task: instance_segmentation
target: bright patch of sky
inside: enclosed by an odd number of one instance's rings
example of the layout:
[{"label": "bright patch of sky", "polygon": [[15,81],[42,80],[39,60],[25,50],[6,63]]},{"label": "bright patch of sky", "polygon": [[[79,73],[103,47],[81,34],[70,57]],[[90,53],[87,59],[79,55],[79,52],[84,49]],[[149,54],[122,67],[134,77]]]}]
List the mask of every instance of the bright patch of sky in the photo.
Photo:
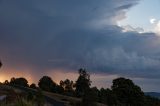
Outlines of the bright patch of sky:
[{"label": "bright patch of sky", "polygon": [[123,21],[118,22],[118,26],[119,25],[123,27],[124,25],[126,29],[126,26],[128,26],[132,27],[136,29],[143,28],[144,30],[144,32],[151,32],[151,31],[153,32],[160,33],[160,16],[159,12],[160,8],[160,0],[141,0],[138,5],[137,5],[129,10],[126,15],[126,19],[122,20]]}]

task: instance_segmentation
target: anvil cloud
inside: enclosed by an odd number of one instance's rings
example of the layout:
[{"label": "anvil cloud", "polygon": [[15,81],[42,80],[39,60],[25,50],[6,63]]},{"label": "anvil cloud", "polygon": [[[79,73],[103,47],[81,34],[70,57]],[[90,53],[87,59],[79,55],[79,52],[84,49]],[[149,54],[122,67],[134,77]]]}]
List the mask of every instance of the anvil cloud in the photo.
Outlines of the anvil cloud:
[{"label": "anvil cloud", "polygon": [[0,57],[3,62],[7,64],[6,66],[11,67],[15,69],[18,68],[23,69],[23,67],[30,68],[34,73],[48,73],[49,70],[60,69],[64,71],[71,71],[79,69],[81,67],[85,67],[90,71],[94,73],[100,73],[114,75],[125,76],[135,78],[143,78],[150,79],[154,78],[159,79],[160,73],[160,38],[154,33],[139,33],[135,31],[129,32],[123,32],[123,28],[119,27],[117,24],[117,22],[125,18],[126,13],[129,9],[137,4],[140,0],[76,0],[28,0],[24,1],[20,0],[9,0],[11,1],[4,0],[0,0],[0,51]]}]

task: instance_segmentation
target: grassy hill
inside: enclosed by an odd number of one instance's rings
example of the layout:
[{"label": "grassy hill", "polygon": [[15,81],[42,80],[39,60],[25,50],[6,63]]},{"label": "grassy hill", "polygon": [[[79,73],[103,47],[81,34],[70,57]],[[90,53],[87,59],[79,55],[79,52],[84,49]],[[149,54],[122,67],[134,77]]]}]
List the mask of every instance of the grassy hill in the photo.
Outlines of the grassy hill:
[{"label": "grassy hill", "polygon": [[[48,96],[58,101],[64,102],[66,105],[67,106],[75,106],[76,104],[81,102],[81,99],[79,98],[73,97],[62,95],[55,93],[45,92],[44,90],[43,94]],[[97,103],[97,106],[106,106],[106,105],[99,103]]]},{"label": "grassy hill", "polygon": [[[0,85],[0,97],[4,97],[3,96],[6,98],[1,98],[0,102],[0,106],[35,106],[39,103],[37,101],[39,97],[37,99],[36,95],[33,95],[33,96],[31,97],[28,93],[16,88],[10,86],[4,85]],[[47,104],[45,105],[48,106],[50,105],[47,105],[48,103],[44,101],[43,104]],[[33,97],[33,98],[32,100],[30,99]]]},{"label": "grassy hill", "polygon": [[[35,106],[36,104],[37,103],[33,100],[34,101],[27,100],[28,94],[22,90],[20,89],[18,89],[14,87],[4,85],[0,85],[0,96],[6,95],[7,96],[4,100],[0,101],[0,106],[12,106],[10,105],[15,106],[15,105],[18,106],[22,106],[23,103],[23,106]],[[62,95],[56,93],[52,93],[44,91],[42,93],[43,95],[53,99],[54,100],[61,102],[62,102],[66,105],[64,106],[77,106],[77,103],[78,105],[81,101],[81,99],[79,98],[73,97]],[[46,102],[45,101],[45,106],[52,106],[52,105]],[[106,106],[106,105],[98,103],[97,102],[97,106]],[[33,90],[32,88],[31,90]]]}]

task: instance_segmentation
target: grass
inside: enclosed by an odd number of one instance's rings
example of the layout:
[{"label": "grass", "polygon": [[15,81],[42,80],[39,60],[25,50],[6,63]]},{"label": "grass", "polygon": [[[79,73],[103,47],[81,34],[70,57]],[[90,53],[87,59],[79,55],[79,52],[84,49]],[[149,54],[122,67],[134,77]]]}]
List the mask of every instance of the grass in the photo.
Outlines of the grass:
[{"label": "grass", "polygon": [[[55,93],[54,93],[43,91],[43,94],[54,99],[58,101],[63,102],[67,105],[65,106],[78,106],[80,104],[81,100],[80,98],[72,97],[59,94]],[[97,106],[108,106],[100,103],[97,103]]]},{"label": "grass", "polygon": [[[1,95],[7,94],[5,95],[10,95],[11,102],[10,100],[8,104],[4,103],[6,102],[2,102],[1,101],[0,106],[35,106],[36,103],[34,102],[37,101],[34,97],[33,100],[31,99],[32,100],[28,100],[26,96],[25,98],[24,95],[25,95],[27,94],[23,94],[23,97],[24,98],[17,98],[19,96],[12,96],[15,95],[22,94],[23,92],[21,90],[13,88],[14,87],[6,86],[0,86],[0,95],[3,94]],[[65,103],[66,106],[77,106],[81,103],[81,99],[79,98],[67,96],[55,93],[54,93],[43,91],[42,94],[49,97],[55,99],[53,100],[59,101]],[[98,103],[97,102],[97,106],[106,106],[106,105]],[[30,98],[33,96],[31,95],[29,95],[29,99]],[[37,95],[32,95],[35,97]],[[47,106],[47,103],[45,103],[46,105],[44,106]],[[14,100],[16,98],[18,99]]]},{"label": "grass", "polygon": [[0,102],[0,106],[35,106],[35,103],[31,101],[27,101],[26,99],[22,98],[20,99],[19,99],[13,102],[7,103],[5,102],[7,101],[2,101]]},{"label": "grass", "polygon": [[15,88],[8,86],[4,85],[0,85],[0,96],[5,95],[7,96],[4,100],[0,101],[0,106],[38,106],[36,105],[40,106],[44,106],[45,102],[43,99],[44,99],[42,93],[41,96],[39,92],[39,95],[35,95],[28,93],[25,92]]}]

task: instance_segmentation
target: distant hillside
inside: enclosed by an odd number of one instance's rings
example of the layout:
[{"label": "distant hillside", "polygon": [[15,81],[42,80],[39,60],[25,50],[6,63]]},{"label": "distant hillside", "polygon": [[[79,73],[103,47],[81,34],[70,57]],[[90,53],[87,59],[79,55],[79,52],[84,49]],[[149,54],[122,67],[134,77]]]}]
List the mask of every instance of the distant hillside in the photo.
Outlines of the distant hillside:
[{"label": "distant hillside", "polygon": [[145,95],[150,95],[148,96],[156,97],[160,99],[160,93],[156,92],[145,92]]}]

